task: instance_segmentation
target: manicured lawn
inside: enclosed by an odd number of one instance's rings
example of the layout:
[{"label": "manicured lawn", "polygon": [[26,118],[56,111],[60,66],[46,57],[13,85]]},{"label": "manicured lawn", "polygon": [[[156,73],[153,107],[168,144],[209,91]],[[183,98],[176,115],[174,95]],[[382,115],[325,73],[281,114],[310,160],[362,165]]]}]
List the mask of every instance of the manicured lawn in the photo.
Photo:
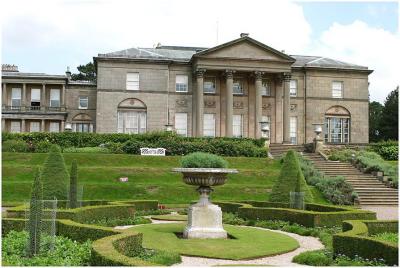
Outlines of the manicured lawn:
[{"label": "manicured lawn", "polygon": [[[94,199],[116,200],[133,199],[157,199],[164,203],[188,203],[199,198],[195,188],[187,185],[182,182],[181,174],[172,172],[171,169],[179,166],[180,157],[143,157],[134,155],[118,154],[70,153],[64,153],[66,164],[69,169],[72,159],[77,159],[79,182],[84,185],[83,192],[83,198],[87,200]],[[230,176],[225,186],[216,187],[213,196],[217,200],[265,200],[280,170],[281,163],[263,158],[246,158],[242,157],[232,158],[226,157],[230,167],[239,169],[239,174]],[[24,201],[29,200],[31,184],[33,177],[32,171],[35,166],[42,166],[47,154],[35,153],[3,153],[2,166],[3,176],[2,180],[3,192],[3,201]],[[123,183],[118,181],[118,177],[129,177],[129,182]]]},{"label": "manicured lawn", "polygon": [[148,248],[163,250],[191,256],[201,256],[213,258],[230,259],[236,260],[254,258],[292,251],[299,246],[298,242],[294,239],[288,236],[279,233],[247,227],[240,227],[228,225],[224,226],[225,230],[237,239],[180,239],[175,234],[183,231],[185,224],[170,223],[172,224],[156,224],[136,226],[130,229],[143,233],[143,247]]}]

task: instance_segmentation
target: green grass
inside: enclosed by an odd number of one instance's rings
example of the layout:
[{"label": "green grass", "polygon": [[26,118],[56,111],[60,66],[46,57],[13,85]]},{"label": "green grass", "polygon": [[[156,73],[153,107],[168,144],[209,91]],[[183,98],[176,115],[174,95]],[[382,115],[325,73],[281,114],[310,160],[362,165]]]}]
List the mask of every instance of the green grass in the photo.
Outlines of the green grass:
[{"label": "green grass", "polygon": [[372,235],[373,238],[383,241],[387,242],[398,243],[398,233],[388,233],[384,232],[386,233],[375,234],[377,235]]},{"label": "green grass", "polygon": [[[107,200],[156,199],[161,203],[176,204],[188,204],[192,201],[199,199],[194,187],[183,183],[181,174],[172,172],[172,168],[178,167],[181,157],[177,156],[158,157],[130,155],[125,154],[63,153],[67,167],[71,165],[72,160],[76,159],[78,163],[78,184],[83,184],[83,199],[88,200],[98,199]],[[271,160],[264,158],[227,157],[223,158],[229,163],[229,167],[238,169],[240,173],[230,175],[225,185],[216,187],[211,197],[214,200],[261,200],[267,200],[269,193],[279,174],[281,165],[278,161]],[[33,177],[33,169],[37,166],[41,166],[48,155],[44,153],[2,153],[2,172],[3,202],[23,202],[29,199]],[[118,177],[129,177],[129,182],[123,183],[118,181]]]},{"label": "green grass", "polygon": [[227,225],[224,226],[225,230],[237,239],[180,239],[174,233],[182,232],[184,228],[185,224],[172,223],[170,224],[163,224],[141,225],[130,229],[143,233],[143,247],[173,252],[183,255],[237,260],[262,257],[279,254],[291,251],[299,247],[298,241],[288,236],[274,232],[246,227],[239,227]]}]

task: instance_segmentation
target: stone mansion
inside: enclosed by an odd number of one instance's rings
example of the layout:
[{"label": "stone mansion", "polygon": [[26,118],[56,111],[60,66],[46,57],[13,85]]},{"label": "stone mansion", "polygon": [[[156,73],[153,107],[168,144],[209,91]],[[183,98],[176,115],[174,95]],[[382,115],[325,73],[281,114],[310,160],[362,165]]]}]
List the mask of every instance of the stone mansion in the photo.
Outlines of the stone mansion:
[{"label": "stone mansion", "polygon": [[369,102],[368,75],[373,71],[365,67],[323,57],[311,56],[287,55],[253,39],[246,34],[241,34],[240,38],[211,48],[164,46],[159,45],[153,48],[133,48],[99,55],[93,59],[97,70],[97,82],[73,81],[69,71],[64,75],[19,72],[16,66],[4,65],[2,69],[2,130],[6,132],[31,132],[42,131],[57,132],[68,130],[79,132],[117,133],[141,133],[164,129],[170,125],[179,134],[184,136],[231,137],[261,138],[261,121],[269,121],[269,136],[272,143],[283,143],[302,144],[311,142],[315,136],[313,123],[324,123],[323,134],[327,143],[368,143],[368,108]]}]

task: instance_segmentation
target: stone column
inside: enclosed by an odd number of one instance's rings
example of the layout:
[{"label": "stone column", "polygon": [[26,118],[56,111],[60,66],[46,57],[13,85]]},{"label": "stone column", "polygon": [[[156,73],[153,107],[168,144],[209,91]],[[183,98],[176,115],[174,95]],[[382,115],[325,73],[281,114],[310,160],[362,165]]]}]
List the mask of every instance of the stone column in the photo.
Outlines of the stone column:
[{"label": "stone column", "polygon": [[21,132],[26,132],[25,119],[22,119],[21,122]]},{"label": "stone column", "polygon": [[225,134],[226,137],[232,137],[233,135],[233,75],[234,71],[232,70],[227,70],[225,71],[226,79],[226,121],[225,125],[226,129]]},{"label": "stone column", "polygon": [[26,101],[26,83],[23,83],[22,92],[21,107],[22,105],[21,110],[25,110],[26,106],[25,108],[27,102]]},{"label": "stone column", "polygon": [[65,128],[65,122],[63,119],[61,122],[61,127],[60,132],[64,132]]},{"label": "stone column", "polygon": [[43,83],[42,85],[41,96],[41,101],[40,99],[41,103],[40,103],[41,105],[41,110],[45,110],[46,102],[46,92],[45,87],[46,89],[46,84]]},{"label": "stone column", "polygon": [[290,84],[291,74],[289,73],[284,73],[283,76],[283,88],[284,92],[283,101],[283,143],[286,144],[290,144],[290,93]]},{"label": "stone column", "polygon": [[66,103],[65,99],[66,95],[66,91],[65,93],[66,89],[65,84],[63,84],[62,87],[62,98],[61,102],[62,100],[61,105],[63,107],[65,107],[65,103]]},{"label": "stone column", "polygon": [[255,138],[261,138],[261,127],[260,123],[262,120],[262,78],[263,72],[257,71],[255,73],[255,123],[255,128],[256,132],[255,134]]},{"label": "stone column", "polygon": [[3,107],[7,106],[7,84],[5,83],[3,83],[2,96],[2,105]]},{"label": "stone column", "polygon": [[41,126],[40,130],[41,132],[45,132],[45,121],[43,118],[41,121]]},{"label": "stone column", "polygon": [[196,91],[196,136],[198,137],[202,137],[203,135],[203,127],[204,107],[204,97],[203,93],[204,79],[204,75],[205,69],[198,69],[196,72],[196,82],[197,86]]}]

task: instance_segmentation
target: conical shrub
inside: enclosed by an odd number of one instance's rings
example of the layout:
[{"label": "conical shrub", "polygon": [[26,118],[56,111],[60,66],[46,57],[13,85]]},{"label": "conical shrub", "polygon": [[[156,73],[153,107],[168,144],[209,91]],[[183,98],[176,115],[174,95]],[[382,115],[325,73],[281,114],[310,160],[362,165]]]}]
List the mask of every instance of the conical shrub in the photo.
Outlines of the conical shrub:
[{"label": "conical shrub", "polygon": [[49,154],[44,164],[42,172],[43,190],[43,200],[52,200],[55,198],[58,200],[67,200],[68,196],[68,189],[69,175],[59,146],[53,145],[50,149]]},{"label": "conical shrub", "polygon": [[78,201],[77,198],[77,182],[78,176],[77,165],[77,161],[74,159],[72,162],[71,167],[70,178],[69,197],[69,207],[72,208],[76,208],[77,206]]},{"label": "conical shrub", "polygon": [[42,226],[43,206],[43,186],[42,186],[40,170],[38,168],[35,173],[34,183],[33,181],[31,196],[29,212],[28,227],[29,236],[28,241],[27,254],[31,257],[39,253],[41,237]]},{"label": "conical shrub", "polygon": [[289,150],[286,155],[284,159],[283,165],[279,176],[273,187],[270,195],[269,200],[273,202],[282,202],[289,203],[290,199],[290,192],[301,191],[299,192],[304,192],[304,196],[305,202],[313,202],[313,197],[311,192],[307,185],[302,172],[297,158],[293,150]]}]

